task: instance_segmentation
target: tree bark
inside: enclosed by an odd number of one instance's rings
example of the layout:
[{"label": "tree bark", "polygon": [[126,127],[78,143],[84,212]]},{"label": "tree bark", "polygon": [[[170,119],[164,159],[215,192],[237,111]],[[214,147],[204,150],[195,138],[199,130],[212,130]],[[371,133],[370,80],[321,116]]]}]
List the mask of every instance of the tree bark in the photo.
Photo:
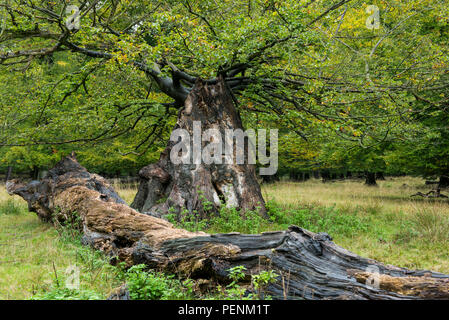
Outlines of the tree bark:
[{"label": "tree bark", "polygon": [[[248,163],[247,152],[244,153],[245,157],[243,164],[236,164],[235,160],[230,164],[226,164],[225,155],[221,153],[222,164],[207,164],[203,161],[195,165],[191,156],[189,164],[174,164],[170,159],[170,154],[175,143],[171,141],[162,153],[158,162],[145,167],[139,171],[139,175],[141,180],[138,192],[131,207],[141,212],[158,217],[162,217],[172,210],[177,213],[178,219],[185,210],[190,214],[197,214],[201,219],[217,213],[222,201],[229,207],[235,207],[244,210],[257,210],[266,217],[265,203],[256,176],[254,165]],[[174,129],[184,129],[193,137],[194,133],[194,121],[199,121],[201,125],[201,132],[211,129],[217,129],[224,138],[226,129],[234,130],[243,128],[240,117],[234,105],[232,97],[223,80],[219,79],[217,84],[206,84],[199,79],[186,99],[184,108],[179,112],[177,124]],[[190,151],[195,148],[193,139],[190,140]],[[203,151],[209,141],[200,142]],[[204,202],[211,204],[211,208],[205,209]],[[248,146],[248,138],[245,138],[245,152]],[[236,148],[234,148],[234,160],[236,156]]]},{"label": "tree bark", "polygon": [[372,186],[377,186],[376,178],[376,174],[372,172],[366,172],[365,175],[365,185]]},{"label": "tree bark", "polygon": [[[40,218],[46,221],[80,221],[79,227],[83,234],[82,242],[105,252],[111,257],[111,261],[123,261],[129,265],[145,263],[149,267],[196,279],[207,279],[212,285],[216,283],[228,284],[228,269],[239,265],[246,266],[246,275],[241,284],[249,287],[250,275],[265,270],[274,270],[280,276],[265,291],[277,299],[449,299],[449,275],[427,271],[415,271],[383,264],[373,260],[360,257],[334,244],[327,233],[316,234],[293,225],[286,231],[270,232],[254,235],[245,235],[237,233],[219,234],[194,233],[176,228],[165,220],[142,214],[127,206],[103,178],[88,172],[72,157],[66,157],[51,170],[45,179],[25,184],[12,180],[7,183],[7,192],[23,197],[28,203],[30,210],[36,212]],[[79,219],[73,220],[75,214]]]}]

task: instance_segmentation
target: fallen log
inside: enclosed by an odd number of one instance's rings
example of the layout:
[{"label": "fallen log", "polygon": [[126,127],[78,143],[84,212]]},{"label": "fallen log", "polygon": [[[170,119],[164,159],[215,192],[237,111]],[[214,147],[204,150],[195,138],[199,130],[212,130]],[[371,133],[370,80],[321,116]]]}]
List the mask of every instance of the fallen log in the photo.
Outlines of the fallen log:
[{"label": "fallen log", "polygon": [[440,192],[440,189],[435,189],[437,190],[432,190],[426,193],[418,192],[417,193],[410,196],[411,197],[419,196],[427,198],[448,198],[448,196]]},{"label": "fallen log", "polygon": [[266,292],[277,299],[449,299],[449,275],[428,271],[415,271],[388,265],[358,256],[333,243],[331,237],[325,233],[316,234],[296,226],[291,226],[288,230],[251,235],[235,233],[217,234],[195,233],[176,228],[167,221],[138,212],[126,205],[105,179],[86,170],[72,156],[64,158],[50,171],[44,180],[23,184],[15,180],[8,182],[7,189],[10,194],[16,194],[27,200],[30,210],[46,221],[74,221],[77,216],[83,235],[83,243],[103,251],[111,257],[111,261],[124,261],[129,265],[145,263],[149,267],[196,279],[205,279],[218,283],[228,283],[228,269],[240,265],[245,266],[247,276],[242,283],[250,282],[250,275],[263,270],[275,270],[278,275],[276,282],[267,287]]}]

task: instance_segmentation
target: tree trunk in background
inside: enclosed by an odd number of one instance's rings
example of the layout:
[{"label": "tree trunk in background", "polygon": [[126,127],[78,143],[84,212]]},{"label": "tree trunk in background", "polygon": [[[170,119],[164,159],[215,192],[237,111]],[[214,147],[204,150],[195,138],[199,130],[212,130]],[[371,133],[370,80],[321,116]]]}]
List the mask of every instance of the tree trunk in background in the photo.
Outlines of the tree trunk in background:
[{"label": "tree trunk in background", "polygon": [[277,299],[449,299],[449,275],[427,271],[414,271],[383,264],[373,260],[360,257],[334,244],[330,236],[325,233],[316,234],[293,225],[286,231],[268,232],[258,235],[194,233],[176,228],[165,220],[142,214],[128,207],[103,178],[88,172],[71,157],[66,157],[54,167],[42,181],[34,181],[26,185],[13,180],[7,183],[8,192],[22,197],[28,202],[29,208],[45,221],[79,221],[78,227],[83,233],[82,242],[106,253],[113,262],[124,261],[126,265],[145,264],[150,268],[178,274],[181,278],[202,279],[214,287],[218,284],[229,284],[229,267],[246,266],[246,277],[239,283],[250,288],[251,275],[264,270],[274,270],[278,275],[276,282],[268,286],[265,292]]},{"label": "tree trunk in background", "polygon": [[372,186],[377,186],[376,178],[376,174],[372,172],[366,172],[365,175],[365,185]]},{"label": "tree trunk in background", "polygon": [[384,175],[383,172],[377,172],[376,175],[376,179],[379,180],[384,181],[386,180]]},{"label": "tree trunk in background", "polygon": [[290,171],[289,174],[289,179],[292,181],[302,181],[302,178],[300,173],[294,171]]},{"label": "tree trunk in background", "polygon": [[[245,164],[225,164],[223,153],[221,156],[224,164],[205,164],[203,160],[200,164],[173,164],[170,160],[170,153],[175,143],[171,141],[162,153],[158,162],[145,167],[139,171],[141,181],[138,192],[131,206],[139,211],[158,217],[164,216],[171,210],[175,211],[180,219],[180,213],[186,210],[190,214],[196,214],[201,218],[206,218],[211,214],[216,213],[222,202],[225,202],[226,206],[240,208],[244,210],[259,210],[262,215],[266,216],[265,203],[256,176],[254,165],[248,164],[247,153],[245,148]],[[233,99],[224,82],[221,78],[216,85],[207,84],[199,80],[195,85],[186,100],[184,108],[180,111],[175,129],[184,129],[189,132],[191,139],[191,150],[193,150],[193,121],[200,121],[203,134],[208,129],[218,129],[222,136],[225,137],[225,129],[243,129],[241,119],[234,105]],[[203,205],[206,200],[211,206],[207,211]],[[202,150],[206,146],[206,142],[201,142]],[[248,139],[246,138],[245,147],[247,147]]]},{"label": "tree trunk in background", "polygon": [[11,179],[13,168],[12,166],[8,166],[5,177],[5,182],[6,182]]},{"label": "tree trunk in background", "polygon": [[441,175],[438,183],[438,188],[448,188],[449,186],[449,176],[447,175]]}]

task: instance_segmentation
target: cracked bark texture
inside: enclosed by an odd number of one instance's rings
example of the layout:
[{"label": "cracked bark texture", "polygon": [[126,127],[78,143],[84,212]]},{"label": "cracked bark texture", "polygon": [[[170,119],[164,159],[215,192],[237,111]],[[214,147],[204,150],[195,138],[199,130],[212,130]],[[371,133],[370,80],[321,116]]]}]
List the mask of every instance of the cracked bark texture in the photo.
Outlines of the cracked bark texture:
[{"label": "cracked bark texture", "polygon": [[58,220],[62,222],[77,216],[83,233],[83,243],[103,251],[110,256],[112,261],[124,261],[129,265],[145,263],[149,268],[176,273],[181,276],[208,281],[212,284],[228,282],[228,268],[242,265],[247,268],[247,277],[242,281],[244,285],[250,281],[250,275],[263,270],[275,270],[278,275],[277,280],[265,290],[276,299],[449,299],[449,275],[428,271],[415,271],[388,265],[358,256],[333,243],[330,236],[324,232],[316,234],[293,225],[284,231],[247,235],[237,233],[219,234],[194,233],[176,228],[165,220],[140,213],[126,205],[104,179],[88,172],[72,157],[66,157],[42,180],[24,184],[14,180],[7,182],[7,192],[23,197],[28,203],[30,210],[36,212],[40,218],[46,221]]},{"label": "cracked bark texture", "polygon": [[[255,172],[255,166],[248,163],[248,157],[243,164],[236,164],[236,160],[226,165],[223,142],[222,164],[207,164],[203,161],[199,164],[194,164],[193,157],[194,143],[191,137],[190,145],[191,155],[190,164],[173,164],[170,160],[170,154],[173,147],[177,142],[170,141],[162,153],[158,162],[142,168],[139,173],[141,181],[137,194],[131,206],[141,212],[158,217],[162,217],[167,214],[170,208],[176,212],[179,220],[181,211],[187,210],[188,214],[196,214],[200,218],[207,218],[210,214],[217,213],[221,202],[225,202],[226,206],[239,208],[245,210],[257,210],[266,218],[266,211],[265,204]],[[177,123],[174,129],[184,129],[189,133],[190,137],[194,136],[194,121],[200,121],[202,133],[211,128],[220,131],[221,137],[225,137],[226,129],[233,130],[239,129],[243,130],[242,122],[234,104],[232,97],[221,77],[216,84],[207,84],[199,79],[185,101],[184,108],[180,110]],[[208,145],[210,141],[201,141],[202,151]],[[203,205],[206,201],[212,206],[206,211]],[[247,155],[248,140],[246,137],[244,154]],[[241,150],[236,147],[234,151],[234,159],[236,159],[236,153]]]}]

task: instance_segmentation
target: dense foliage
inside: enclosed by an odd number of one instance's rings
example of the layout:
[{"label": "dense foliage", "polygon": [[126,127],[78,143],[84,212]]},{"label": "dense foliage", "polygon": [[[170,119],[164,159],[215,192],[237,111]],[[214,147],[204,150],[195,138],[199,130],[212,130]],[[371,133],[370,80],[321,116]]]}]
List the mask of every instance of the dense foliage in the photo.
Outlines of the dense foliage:
[{"label": "dense foliage", "polygon": [[[71,150],[77,151],[81,162],[92,171],[117,175],[134,174],[142,166],[157,159],[176,121],[176,116],[187,94],[199,77],[213,82],[222,76],[232,91],[246,127],[280,128],[280,174],[321,170],[338,173],[361,172],[413,173],[429,176],[449,175],[448,152],[448,60],[449,10],[443,1],[418,0],[406,1],[383,1],[329,0],[321,1],[231,0],[136,1],[120,0],[70,1],[71,9],[65,1],[5,0],[0,5],[0,165],[5,172],[11,165],[17,173],[49,167]],[[367,28],[367,5],[376,5],[380,11],[379,29]],[[68,18],[79,9],[80,27],[75,29]]]}]

